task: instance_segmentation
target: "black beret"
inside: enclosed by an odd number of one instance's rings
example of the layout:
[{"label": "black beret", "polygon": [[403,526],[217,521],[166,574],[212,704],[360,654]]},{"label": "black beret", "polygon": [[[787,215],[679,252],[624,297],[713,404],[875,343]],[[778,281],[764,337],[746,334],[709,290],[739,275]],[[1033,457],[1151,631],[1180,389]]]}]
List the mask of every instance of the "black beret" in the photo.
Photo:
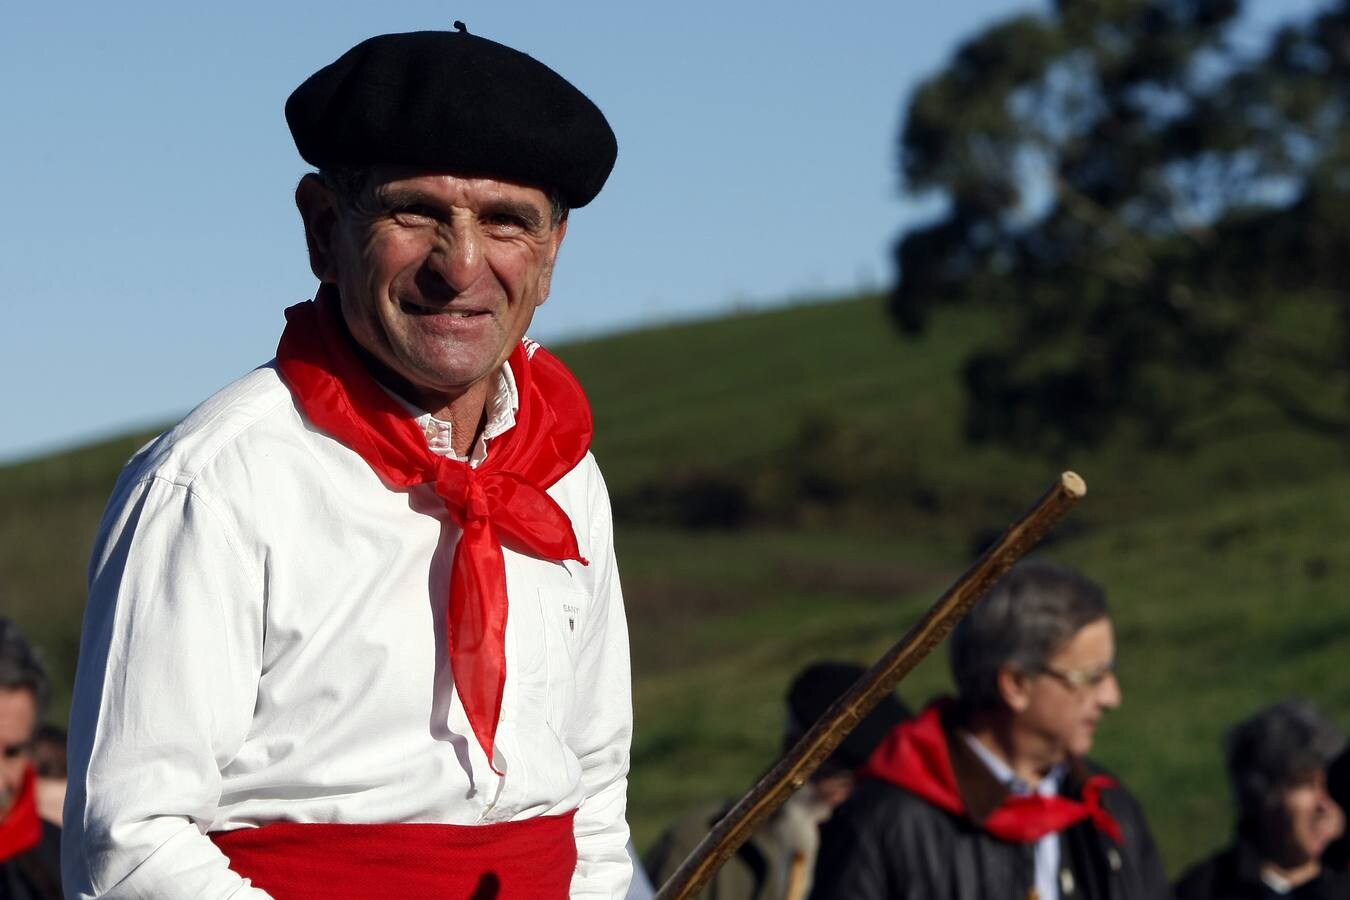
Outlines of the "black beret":
[{"label": "black beret", "polygon": [[[852,663],[825,661],[810,665],[796,676],[789,688],[787,699],[791,720],[789,737],[794,740],[811,728],[838,698],[867,672],[863,667]],[[850,771],[861,767],[894,726],[910,717],[909,710],[892,694],[887,694],[867,716],[863,718],[820,768],[818,776],[843,770]]]},{"label": "black beret", "polygon": [[284,112],[301,157],[314,166],[408,165],[519,181],[558,191],[569,207],[582,207],[597,195],[617,159],[617,141],[603,114],[593,102],[553,70],[524,53],[464,31],[440,32],[425,31],[376,36],[360,43],[303,82],[289,97]]}]

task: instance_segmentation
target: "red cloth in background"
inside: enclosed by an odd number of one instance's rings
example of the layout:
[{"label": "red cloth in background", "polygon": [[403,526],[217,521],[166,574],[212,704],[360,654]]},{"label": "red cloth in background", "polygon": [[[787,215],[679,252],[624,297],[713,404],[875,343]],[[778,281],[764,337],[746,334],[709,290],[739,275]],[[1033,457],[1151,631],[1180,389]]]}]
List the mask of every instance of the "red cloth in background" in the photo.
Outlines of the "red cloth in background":
[{"label": "red cloth in background", "polygon": [[36,771],[30,764],[25,771],[20,789],[9,811],[0,823],[0,863],[35,848],[41,842],[42,828],[36,805]]}]

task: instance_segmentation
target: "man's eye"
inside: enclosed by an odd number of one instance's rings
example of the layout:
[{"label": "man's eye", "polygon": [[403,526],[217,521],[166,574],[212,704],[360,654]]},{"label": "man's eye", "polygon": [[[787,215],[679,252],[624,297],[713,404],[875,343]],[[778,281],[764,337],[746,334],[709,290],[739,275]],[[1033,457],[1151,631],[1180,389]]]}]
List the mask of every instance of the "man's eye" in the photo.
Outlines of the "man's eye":
[{"label": "man's eye", "polygon": [[30,743],[5,746],[1,754],[7,760],[19,758],[26,755],[31,747]]},{"label": "man's eye", "polygon": [[498,214],[485,217],[486,224],[492,227],[502,229],[523,229],[527,227],[527,223],[521,217],[509,214]]}]

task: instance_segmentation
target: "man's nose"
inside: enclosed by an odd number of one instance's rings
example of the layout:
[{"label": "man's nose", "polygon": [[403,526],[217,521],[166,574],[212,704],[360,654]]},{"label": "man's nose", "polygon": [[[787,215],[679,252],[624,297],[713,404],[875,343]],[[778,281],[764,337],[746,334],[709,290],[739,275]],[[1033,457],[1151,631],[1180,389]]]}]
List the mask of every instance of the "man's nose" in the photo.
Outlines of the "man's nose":
[{"label": "man's nose", "polygon": [[1097,689],[1099,703],[1103,708],[1112,709],[1118,708],[1122,702],[1122,693],[1120,685],[1115,673],[1111,672],[1107,674]]},{"label": "man's nose", "polygon": [[484,263],[481,238],[471,226],[457,224],[441,233],[426,260],[426,267],[455,293],[465,290],[479,277]]}]

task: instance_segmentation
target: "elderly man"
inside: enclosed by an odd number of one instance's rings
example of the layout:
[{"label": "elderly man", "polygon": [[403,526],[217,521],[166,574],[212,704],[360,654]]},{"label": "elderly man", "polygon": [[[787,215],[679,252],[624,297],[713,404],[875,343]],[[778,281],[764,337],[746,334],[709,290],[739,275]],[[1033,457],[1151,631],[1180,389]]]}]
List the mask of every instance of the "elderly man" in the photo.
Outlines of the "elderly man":
[{"label": "elderly man", "polygon": [[40,818],[37,799],[37,777],[33,762],[33,742],[49,693],[49,682],[36,653],[12,621],[0,616],[0,897],[4,900],[56,900],[61,897],[59,850],[60,830]]},{"label": "elderly man", "polygon": [[625,801],[631,718],[627,639],[605,487],[590,452],[591,412],[581,388],[559,361],[523,336],[548,290],[569,214],[597,194],[615,161],[616,141],[600,110],[562,77],[530,57],[459,30],[385,35],[361,43],[302,83],[285,106],[299,153],[319,170],[302,178],[296,193],[318,291],[315,300],[289,308],[276,359],[218,393],[134,457],[118,482],[96,543],[72,719],[65,869],[71,896],[220,898],[622,897],[629,878]]},{"label": "elderly man", "polygon": [[1086,760],[1101,716],[1120,705],[1113,631],[1102,589],[1080,574],[1042,561],[1017,565],[972,611],[953,634],[950,650],[957,701],[938,701],[916,719],[898,726],[878,748],[861,772],[862,782],[824,828],[813,897],[834,900],[1028,900],[1097,900],[1162,900],[1170,896],[1168,881],[1140,807],[1123,787]]},{"label": "elderly man", "polygon": [[1328,790],[1328,767],[1345,746],[1345,737],[1321,712],[1305,701],[1287,700],[1264,709],[1232,728],[1225,740],[1226,767],[1237,811],[1236,838],[1229,847],[1191,868],[1178,883],[1177,894],[1183,900],[1255,900],[1284,897],[1306,900],[1345,900],[1350,897],[1350,873],[1323,866],[1322,854],[1345,830],[1345,814]]}]

